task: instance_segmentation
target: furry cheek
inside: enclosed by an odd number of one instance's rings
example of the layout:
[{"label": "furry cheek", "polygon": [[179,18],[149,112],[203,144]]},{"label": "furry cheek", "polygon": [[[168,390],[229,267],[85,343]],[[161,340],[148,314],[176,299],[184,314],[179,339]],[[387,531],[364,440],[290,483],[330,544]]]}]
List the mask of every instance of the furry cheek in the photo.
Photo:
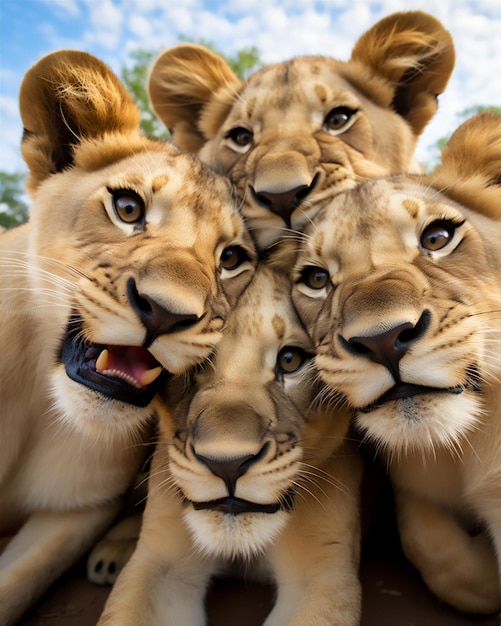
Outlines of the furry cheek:
[{"label": "furry cheek", "polygon": [[57,413],[59,422],[79,432],[83,435],[96,436],[96,429],[100,431],[100,436],[105,439],[109,437],[111,441],[122,433],[125,440],[131,437],[131,426],[135,426],[139,438],[142,429],[153,413],[152,407],[137,407],[128,403],[111,400],[85,387],[69,378],[65,371],[64,365],[60,364],[52,371],[51,384],[51,394]]}]

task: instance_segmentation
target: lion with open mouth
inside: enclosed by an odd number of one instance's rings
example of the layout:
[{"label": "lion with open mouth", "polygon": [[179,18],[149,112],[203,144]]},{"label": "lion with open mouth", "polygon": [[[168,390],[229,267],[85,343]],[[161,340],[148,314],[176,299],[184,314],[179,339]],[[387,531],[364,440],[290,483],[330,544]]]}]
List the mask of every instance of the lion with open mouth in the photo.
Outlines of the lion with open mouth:
[{"label": "lion with open mouth", "polygon": [[172,145],[146,139],[139,131],[139,110],[117,77],[98,59],[82,52],[62,51],[46,56],[25,75],[20,94],[20,108],[25,129],[22,148],[29,171],[28,187],[33,199],[29,223],[1,234],[2,283],[0,292],[2,409],[0,425],[0,534],[12,537],[0,557],[0,623],[12,625],[46,588],[91,546],[116,515],[120,495],[126,490],[142,461],[149,430],[155,416],[155,395],[159,386],[209,356],[220,339],[227,315],[252,277],[256,254],[236,207],[230,185],[190,155],[183,154]]}]

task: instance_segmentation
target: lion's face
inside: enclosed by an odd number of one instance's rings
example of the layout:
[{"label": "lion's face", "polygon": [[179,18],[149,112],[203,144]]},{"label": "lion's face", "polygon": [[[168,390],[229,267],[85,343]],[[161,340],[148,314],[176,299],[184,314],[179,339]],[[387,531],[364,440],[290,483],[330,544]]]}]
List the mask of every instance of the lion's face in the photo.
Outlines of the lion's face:
[{"label": "lion's face", "polygon": [[25,130],[22,151],[30,170],[28,185],[33,200],[30,222],[17,233],[5,233],[4,260],[9,270],[9,286],[2,294],[9,307],[28,311],[30,318],[10,318],[2,330],[6,335],[18,333],[22,322],[36,320],[34,350],[42,355],[33,378],[47,394],[43,381],[51,370],[51,383],[62,414],[73,419],[86,412],[94,419],[124,413],[135,415],[135,408],[149,405],[159,384],[170,374],[179,374],[209,356],[220,338],[227,315],[252,277],[256,259],[255,248],[237,209],[231,185],[190,154],[183,154],[171,144],[146,139],[139,130],[139,112],[129,93],[112,72],[97,59],[84,53],[63,50],[45,57],[26,74],[19,98]]},{"label": "lion's face", "polygon": [[[169,432],[165,450],[173,480],[185,500],[185,520],[194,535],[195,542],[203,551],[228,557],[257,555],[275,537],[287,520],[295,498],[308,494],[308,484],[323,480],[319,470],[316,476],[315,464],[342,441],[341,432],[348,420],[337,416],[322,416],[312,408],[316,387],[311,362],[311,343],[295,315],[290,300],[288,279],[263,265],[232,314],[212,364],[198,374],[195,381],[175,410],[172,423],[163,423]],[[339,431],[339,438],[327,437],[335,431]]]},{"label": "lion's face", "polygon": [[364,178],[417,169],[413,154],[417,139],[436,109],[436,96],[445,88],[454,63],[454,50],[450,36],[439,22],[429,15],[417,11],[393,14],[377,23],[358,40],[348,62],[322,56],[300,57],[268,66],[243,80],[238,79],[223,59],[201,46],[182,44],[164,52],[156,61],[150,74],[149,93],[153,108],[172,133],[173,140],[185,149],[195,152],[212,167],[229,176],[237,189],[242,211],[260,248],[266,248],[287,234],[288,229],[298,230],[311,220],[326,198],[351,188]]},{"label": "lion's face", "polygon": [[414,139],[409,127],[399,115],[378,105],[342,76],[343,63],[320,57],[296,59],[266,68],[252,76],[244,83],[236,99],[232,95],[227,104],[228,113],[213,138],[209,139],[200,152],[201,158],[231,178],[242,201],[241,209],[260,246],[265,247],[284,235],[286,229],[298,230],[313,217],[323,201],[333,193],[350,189],[366,177],[380,176],[408,168],[412,159]]},{"label": "lion's face", "polygon": [[498,380],[501,372],[500,362],[494,353],[500,338],[501,272],[501,223],[461,206],[432,188],[406,179],[389,179],[369,183],[335,199],[318,214],[316,224],[307,230],[295,271],[294,301],[303,320],[312,331],[318,351],[316,363],[324,380],[332,390],[344,396],[356,412],[356,421],[379,446],[392,452],[414,449],[431,450],[437,445],[452,446],[476,426],[483,413],[489,385]]},{"label": "lion's face", "polygon": [[[49,275],[38,266],[32,270],[33,283],[43,295],[51,288],[59,300],[68,304],[59,311],[61,327],[60,346],[57,354],[70,378],[108,397],[140,405],[147,404],[151,399],[161,372],[179,373],[208,356],[219,340],[226,317],[253,274],[254,258],[252,244],[233,205],[231,193],[225,181],[213,175],[187,155],[182,155],[170,146],[153,144],[147,149],[130,145],[130,154],[105,167],[90,171],[78,166],[55,177],[36,193],[33,223],[32,251],[39,256],[41,267],[51,271]],[[97,155],[103,146],[86,147],[86,160],[93,149]]]}]

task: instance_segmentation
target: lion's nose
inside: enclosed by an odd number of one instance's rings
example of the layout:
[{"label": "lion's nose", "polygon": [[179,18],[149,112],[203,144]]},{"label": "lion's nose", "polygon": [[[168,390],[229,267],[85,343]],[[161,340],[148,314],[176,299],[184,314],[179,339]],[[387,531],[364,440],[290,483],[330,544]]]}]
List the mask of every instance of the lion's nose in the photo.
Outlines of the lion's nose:
[{"label": "lion's nose", "polygon": [[416,324],[410,322],[406,322],[396,325],[392,328],[382,333],[373,335],[350,337],[347,341],[352,351],[377,363],[384,365],[391,373],[395,381],[400,381],[399,368],[399,364],[401,359],[418,339],[422,337],[429,325],[430,315],[428,311],[424,311]]},{"label": "lion's nose", "polygon": [[144,343],[144,347],[150,346],[155,339],[161,335],[175,333],[190,327],[197,323],[200,319],[197,315],[188,313],[179,313],[170,311],[147,294],[140,294],[137,289],[134,278],[130,278],[127,284],[127,293],[129,301],[133,309],[136,313],[146,329],[146,338]]},{"label": "lion's nose", "polygon": [[310,185],[304,184],[282,192],[273,192],[265,190],[255,190],[251,185],[251,193],[256,202],[280,217],[289,228],[291,227],[291,218],[294,211],[308,196],[313,190],[316,184],[316,176]]},{"label": "lion's nose", "polygon": [[261,459],[264,455],[268,446],[266,443],[256,455],[247,455],[231,458],[225,458],[209,457],[195,453],[196,458],[202,463],[207,466],[212,473],[223,480],[226,485],[230,497],[234,496],[237,479],[245,474],[250,467]]}]

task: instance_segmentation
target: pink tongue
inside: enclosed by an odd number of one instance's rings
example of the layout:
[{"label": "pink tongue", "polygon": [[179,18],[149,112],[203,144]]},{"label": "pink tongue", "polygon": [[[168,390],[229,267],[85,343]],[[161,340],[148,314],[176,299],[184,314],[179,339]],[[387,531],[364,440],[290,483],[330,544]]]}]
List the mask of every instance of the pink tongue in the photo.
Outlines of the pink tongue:
[{"label": "pink tongue", "polygon": [[125,381],[130,385],[139,389],[146,387],[155,381],[160,375],[162,371],[162,367],[151,354],[148,350],[141,347],[110,345],[102,349],[95,362],[95,370],[100,373],[108,377],[121,379]]},{"label": "pink tongue", "polygon": [[107,347],[108,353],[108,365],[107,369],[120,371],[132,377],[137,381],[140,381],[143,373],[148,370],[158,367],[159,364],[147,349],[135,346],[120,346],[112,345]]}]

